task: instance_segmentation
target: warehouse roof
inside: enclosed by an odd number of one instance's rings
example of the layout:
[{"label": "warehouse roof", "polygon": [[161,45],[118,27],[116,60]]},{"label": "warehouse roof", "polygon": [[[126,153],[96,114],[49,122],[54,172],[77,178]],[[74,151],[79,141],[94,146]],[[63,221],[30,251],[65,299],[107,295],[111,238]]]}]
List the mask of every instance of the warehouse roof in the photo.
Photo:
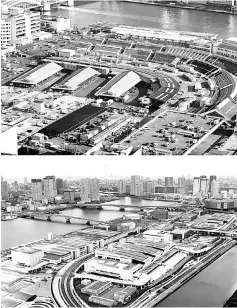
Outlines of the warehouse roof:
[{"label": "warehouse roof", "polygon": [[30,254],[32,254],[40,251],[40,250],[28,247],[19,247],[21,248],[11,249],[14,251],[25,253]]},{"label": "warehouse roof", "polygon": [[119,97],[125,93],[134,86],[141,81],[141,77],[139,75],[132,71],[127,71],[129,72],[124,72],[118,75],[111,80],[95,94],[98,95],[104,95],[108,96]]},{"label": "warehouse roof", "polygon": [[25,78],[26,81],[30,83],[36,84],[46,79],[55,74],[63,69],[60,65],[57,64],[52,62],[42,66],[38,69],[37,70],[32,72],[31,74],[26,77]]},{"label": "warehouse roof", "polygon": [[78,73],[76,74],[65,83],[64,86],[65,86],[71,89],[71,90],[75,90],[78,86],[90,78],[96,75],[99,75],[100,73],[93,69],[89,67],[82,70],[78,71]]}]

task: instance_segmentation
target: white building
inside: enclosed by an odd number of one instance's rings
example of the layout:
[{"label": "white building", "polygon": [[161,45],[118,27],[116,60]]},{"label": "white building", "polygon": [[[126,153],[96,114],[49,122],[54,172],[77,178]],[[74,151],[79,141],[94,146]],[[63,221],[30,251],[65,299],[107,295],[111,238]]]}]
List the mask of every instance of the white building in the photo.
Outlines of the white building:
[{"label": "white building", "polygon": [[33,34],[40,32],[40,12],[33,12],[27,11],[27,12],[22,9],[16,8],[18,9],[10,9],[7,15],[1,15],[1,45],[5,45],[10,42],[15,42],[23,38],[31,38]]},{"label": "white building", "polygon": [[45,108],[44,101],[40,100],[34,100],[32,103],[32,105],[33,109],[39,113],[43,113],[45,112]]},{"label": "white building", "polygon": [[11,252],[12,263],[17,264],[21,264],[28,267],[33,267],[40,263],[44,253],[42,250],[35,249],[27,247],[23,247],[23,248],[12,249]]},{"label": "white building", "polygon": [[47,16],[43,16],[41,19],[41,26],[45,29],[52,30],[58,33],[62,32],[66,30],[70,30],[71,28],[70,18],[57,17],[53,16],[54,17]]},{"label": "white building", "polygon": [[237,60],[237,37],[231,37],[220,43],[217,45],[213,46],[213,53],[230,58]]},{"label": "white building", "polygon": [[84,266],[85,272],[90,273],[95,273],[104,274],[125,280],[132,280],[133,278],[134,273],[139,270],[142,266],[141,264],[128,264],[124,263],[114,260],[105,260],[97,259],[93,258],[95,259],[91,259],[85,263],[84,262]]}]

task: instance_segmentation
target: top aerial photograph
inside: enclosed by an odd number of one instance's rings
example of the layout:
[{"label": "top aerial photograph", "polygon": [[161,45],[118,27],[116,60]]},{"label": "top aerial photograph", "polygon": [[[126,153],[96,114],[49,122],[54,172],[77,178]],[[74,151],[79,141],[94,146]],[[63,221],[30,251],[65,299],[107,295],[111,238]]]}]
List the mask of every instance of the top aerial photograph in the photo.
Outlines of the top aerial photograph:
[{"label": "top aerial photograph", "polygon": [[237,0],[105,0],[101,1],[67,0],[1,0],[1,155],[8,155],[200,155],[237,155]]}]

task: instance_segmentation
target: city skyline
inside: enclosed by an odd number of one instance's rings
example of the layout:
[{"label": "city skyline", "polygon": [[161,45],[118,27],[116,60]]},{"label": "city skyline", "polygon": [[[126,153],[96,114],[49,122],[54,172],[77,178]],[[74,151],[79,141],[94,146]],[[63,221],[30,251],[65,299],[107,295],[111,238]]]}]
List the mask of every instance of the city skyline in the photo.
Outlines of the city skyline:
[{"label": "city skyline", "polygon": [[192,177],[204,174],[208,176],[215,174],[224,177],[237,177],[237,172],[234,167],[235,165],[233,157],[228,158],[228,162],[221,157],[207,157],[203,158],[197,157],[175,157],[171,161],[169,157],[164,156],[159,158],[159,165],[155,157],[150,157],[149,160],[143,157],[137,159],[125,157],[121,157],[117,160],[116,158],[104,157],[93,159],[90,157],[81,157],[78,164],[78,157],[72,157],[68,163],[62,166],[60,157],[55,157],[51,160],[47,157],[39,157],[37,166],[33,157],[22,157],[20,165],[19,160],[14,157],[5,157],[5,164],[3,165],[1,174],[4,180],[24,180],[24,178],[42,178],[49,175],[71,179],[75,179],[84,177],[117,178],[129,177],[132,175],[155,177],[169,176],[180,177],[181,175],[188,176],[188,174]]}]

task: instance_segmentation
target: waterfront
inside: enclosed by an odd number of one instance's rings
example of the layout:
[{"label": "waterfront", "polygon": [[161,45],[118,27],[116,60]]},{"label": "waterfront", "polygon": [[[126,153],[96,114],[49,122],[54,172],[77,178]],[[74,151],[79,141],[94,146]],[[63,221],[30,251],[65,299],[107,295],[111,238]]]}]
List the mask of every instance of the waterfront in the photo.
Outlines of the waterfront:
[{"label": "waterfront", "polygon": [[124,2],[110,1],[82,3],[78,1],[79,2],[75,2],[75,7],[70,9],[66,8],[53,9],[51,13],[52,15],[70,18],[73,25],[80,27],[99,21],[112,22],[122,24],[147,27],[154,27],[164,29],[187,31],[203,32],[216,33],[225,38],[237,35],[236,34],[237,22],[237,16],[233,15],[210,12],[190,10],[157,6],[141,4],[137,4]]},{"label": "waterfront", "polygon": [[237,246],[235,246],[200,273],[188,282],[186,284],[157,305],[157,307],[222,307],[225,302],[233,293],[237,287],[237,262],[234,261],[237,259]]},{"label": "waterfront", "polygon": [[[77,223],[71,224],[66,224],[64,218],[61,219],[62,222],[49,222],[41,220],[35,220],[19,218],[11,221],[1,221],[1,250],[6,249],[18,245],[39,239],[47,236],[48,232],[52,232],[56,235],[72,231],[78,229],[86,227],[85,223],[82,225]],[[106,207],[104,210],[90,209],[72,209],[63,211],[63,215],[70,215],[75,216],[102,221],[107,221],[125,215],[126,213],[137,212],[137,209],[128,209],[124,212],[120,212],[117,207],[111,208]],[[145,205],[150,203],[158,205],[164,205],[164,202],[160,201],[153,201],[137,199],[137,198],[124,197],[117,200],[105,203],[116,204]],[[168,202],[166,204],[170,204],[173,202]],[[14,232],[10,231],[14,229]]]}]

